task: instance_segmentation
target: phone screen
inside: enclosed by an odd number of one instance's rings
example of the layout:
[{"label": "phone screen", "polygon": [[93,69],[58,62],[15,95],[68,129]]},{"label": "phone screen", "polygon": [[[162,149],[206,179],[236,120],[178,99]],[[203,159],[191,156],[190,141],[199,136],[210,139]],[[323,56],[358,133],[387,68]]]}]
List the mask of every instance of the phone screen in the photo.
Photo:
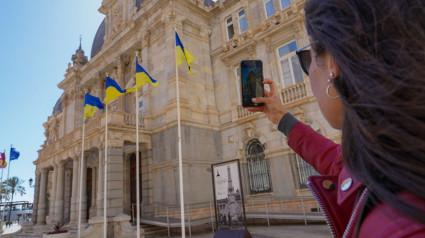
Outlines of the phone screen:
[{"label": "phone screen", "polygon": [[242,60],[241,63],[241,74],[242,104],[243,107],[258,107],[263,105],[263,103],[257,104],[252,102],[252,98],[263,97],[264,95],[264,85],[262,84],[263,76],[262,61],[258,60]]}]

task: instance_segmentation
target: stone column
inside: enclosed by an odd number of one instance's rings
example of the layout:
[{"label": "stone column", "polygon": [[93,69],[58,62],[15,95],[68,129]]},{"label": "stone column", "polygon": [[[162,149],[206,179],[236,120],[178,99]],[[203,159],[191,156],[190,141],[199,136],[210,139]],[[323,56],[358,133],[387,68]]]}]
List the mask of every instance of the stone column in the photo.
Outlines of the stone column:
[{"label": "stone column", "polygon": [[[117,69],[117,81],[120,86],[124,89],[125,87],[125,66],[123,62],[124,61],[120,59],[122,58],[118,58],[116,61]],[[126,99],[127,95],[123,95],[123,96],[118,98],[118,111],[121,112],[125,112],[126,107]]]},{"label": "stone column", "polygon": [[64,188],[65,186],[64,197],[64,217],[63,221],[67,223],[71,222],[70,221],[70,209],[72,190],[72,170],[70,169],[65,169],[65,183]]},{"label": "stone column", "polygon": [[52,181],[51,179],[52,184],[50,192],[49,204],[49,208],[48,217],[46,220],[46,222],[51,224],[54,223],[55,211],[55,204],[56,186],[57,176],[58,166],[55,164],[53,167]]},{"label": "stone column", "polygon": [[70,222],[73,223],[77,222],[78,220],[78,204],[77,200],[78,196],[79,178],[79,158],[74,158],[73,163],[73,167],[72,184],[72,188],[71,207]]},{"label": "stone column", "polygon": [[108,152],[107,185],[107,207],[108,205],[107,216],[112,217],[119,215],[123,213],[123,192],[124,194],[123,182],[124,178],[123,173],[123,148],[116,148],[112,147],[108,148]]},{"label": "stone column", "polygon": [[57,165],[58,170],[56,178],[57,180],[56,184],[55,203],[55,216],[54,220],[56,224],[58,222],[61,223],[63,222],[64,212],[64,192],[65,188],[64,183],[64,169],[65,163],[63,162],[59,162],[58,167]]},{"label": "stone column", "polygon": [[40,187],[39,192],[39,197],[38,201],[39,201],[38,205],[37,218],[37,225],[42,225],[46,223],[46,198],[47,186],[47,182],[48,168],[42,168],[41,171]]},{"label": "stone column", "polygon": [[[87,156],[85,156],[84,159],[83,163],[82,178],[82,188],[81,193],[82,191],[81,210],[81,223],[87,223]],[[77,208],[78,210],[78,205]]]},{"label": "stone column", "polygon": [[96,196],[97,202],[97,208],[96,215],[98,216],[102,216],[104,215],[103,210],[104,206],[103,205],[103,196],[104,176],[104,148],[97,148],[99,149],[98,164],[98,169],[97,188],[97,192]]},{"label": "stone column", "polygon": [[37,224],[38,204],[39,200],[40,188],[40,179],[41,173],[39,169],[37,169],[35,173],[34,187],[34,200],[33,207],[32,222],[34,225]]}]

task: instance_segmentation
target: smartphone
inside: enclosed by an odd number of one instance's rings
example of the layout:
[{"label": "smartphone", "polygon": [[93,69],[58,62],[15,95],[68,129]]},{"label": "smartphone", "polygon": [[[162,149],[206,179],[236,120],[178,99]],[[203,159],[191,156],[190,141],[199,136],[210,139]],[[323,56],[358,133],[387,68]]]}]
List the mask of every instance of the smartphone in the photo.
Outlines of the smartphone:
[{"label": "smartphone", "polygon": [[263,97],[264,95],[264,86],[262,82],[264,80],[263,75],[263,65],[261,60],[242,60],[240,66],[241,85],[242,107],[259,107],[265,105],[262,103],[257,104],[252,102],[252,98]]}]

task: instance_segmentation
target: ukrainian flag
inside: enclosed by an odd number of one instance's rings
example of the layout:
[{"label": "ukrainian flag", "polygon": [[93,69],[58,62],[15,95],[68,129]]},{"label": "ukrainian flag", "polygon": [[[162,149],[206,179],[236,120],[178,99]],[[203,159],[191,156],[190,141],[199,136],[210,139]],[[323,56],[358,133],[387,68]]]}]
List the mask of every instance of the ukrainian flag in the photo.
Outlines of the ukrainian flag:
[{"label": "ukrainian flag", "polygon": [[176,50],[177,66],[180,66],[183,62],[187,62],[189,73],[193,75],[195,73],[193,73],[191,68],[191,64],[195,59],[190,53],[187,49],[184,48],[183,44],[182,44],[178,35],[176,31],[175,33],[176,45]]},{"label": "ukrainian flag", "polygon": [[97,97],[92,96],[92,95],[87,94],[85,95],[84,110],[84,120],[86,120],[89,116],[93,117],[95,112],[99,110],[99,109],[103,109],[103,105],[100,99]]},{"label": "ukrainian flag", "polygon": [[130,90],[125,90],[121,89],[117,82],[111,78],[107,76],[106,81],[106,93],[105,104],[107,104],[112,100],[121,96],[129,92],[133,91],[135,90],[128,89]]},{"label": "ukrainian flag", "polygon": [[138,64],[138,59],[136,56],[136,88],[138,89],[144,85],[145,84],[151,84],[154,86],[158,87],[158,83],[157,80],[153,79],[142,66]]}]

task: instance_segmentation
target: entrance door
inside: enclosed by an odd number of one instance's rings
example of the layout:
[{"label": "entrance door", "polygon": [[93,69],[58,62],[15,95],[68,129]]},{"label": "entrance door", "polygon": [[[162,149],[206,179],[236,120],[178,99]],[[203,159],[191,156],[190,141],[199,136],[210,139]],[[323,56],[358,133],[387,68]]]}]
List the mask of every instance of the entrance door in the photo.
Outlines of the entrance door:
[{"label": "entrance door", "polygon": [[[137,155],[133,154],[130,159],[130,188],[131,198],[132,216],[136,217],[137,207],[136,201],[137,203],[136,183],[136,156]],[[141,204],[142,194],[142,175],[141,156],[139,153],[139,192],[140,202]]]},{"label": "entrance door", "polygon": [[87,188],[87,221],[90,217],[90,209],[92,201],[92,168],[87,168],[87,184],[86,182]]}]

